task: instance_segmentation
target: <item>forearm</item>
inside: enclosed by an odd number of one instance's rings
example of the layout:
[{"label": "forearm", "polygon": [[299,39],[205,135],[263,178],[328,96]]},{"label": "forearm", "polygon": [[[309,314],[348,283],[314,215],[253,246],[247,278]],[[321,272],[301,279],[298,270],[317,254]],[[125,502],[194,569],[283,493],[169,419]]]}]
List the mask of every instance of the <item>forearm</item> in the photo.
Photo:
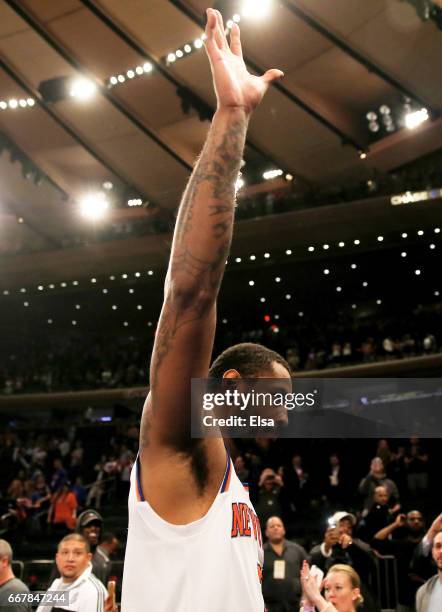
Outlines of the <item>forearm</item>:
[{"label": "forearm", "polygon": [[199,296],[214,302],[221,282],[231,242],[234,216],[235,198],[235,187],[241,164],[248,122],[248,116],[243,109],[221,109],[216,112],[203,150],[191,176],[180,205],[174,237],[166,286],[166,295],[170,298]]},{"label": "forearm", "polygon": [[375,541],[376,540],[386,540],[393,532],[396,528],[396,526],[394,522],[386,527],[377,532],[374,536]]}]

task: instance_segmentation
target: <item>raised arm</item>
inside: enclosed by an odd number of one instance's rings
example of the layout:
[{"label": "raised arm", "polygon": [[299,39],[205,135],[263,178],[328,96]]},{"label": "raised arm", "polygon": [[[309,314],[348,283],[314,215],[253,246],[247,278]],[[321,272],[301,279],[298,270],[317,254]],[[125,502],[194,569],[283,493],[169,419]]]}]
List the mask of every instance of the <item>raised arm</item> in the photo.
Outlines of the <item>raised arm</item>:
[{"label": "raised arm", "polygon": [[[235,187],[239,172],[250,115],[262,99],[271,81],[283,74],[273,69],[260,78],[249,74],[242,58],[239,28],[235,23],[231,31],[230,46],[226,38],[221,14],[209,8],[207,12],[206,49],[210,63],[217,100],[217,107],[204,148],[191,176],[180,205],[165,286],[164,301],[155,339],[150,372],[150,392],[145,404],[140,433],[140,445],[143,473],[142,484],[149,487],[156,469],[164,475],[163,468],[172,470],[171,457],[177,455],[185,462],[195,447],[190,438],[190,399],[191,379],[207,377],[209,368],[216,323],[216,301],[231,243],[234,213]],[[209,457],[207,463],[217,471],[222,470],[225,463],[225,453],[221,440],[205,441]]]}]

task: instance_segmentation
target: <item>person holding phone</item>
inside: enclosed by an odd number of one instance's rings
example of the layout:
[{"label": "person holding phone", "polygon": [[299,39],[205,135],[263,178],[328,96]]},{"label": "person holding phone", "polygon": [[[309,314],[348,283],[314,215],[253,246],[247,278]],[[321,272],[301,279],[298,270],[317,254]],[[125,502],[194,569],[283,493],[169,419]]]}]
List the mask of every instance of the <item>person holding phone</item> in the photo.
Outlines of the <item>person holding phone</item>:
[{"label": "person holding phone", "polygon": [[[357,608],[363,603],[363,599],[360,589],[360,578],[353,568],[347,565],[340,564],[332,566],[329,570],[322,584],[318,584],[318,582],[308,563],[304,561],[301,573],[301,582],[303,594],[303,600],[301,612],[356,612]],[[321,587],[324,586],[324,596],[321,595]]]}]

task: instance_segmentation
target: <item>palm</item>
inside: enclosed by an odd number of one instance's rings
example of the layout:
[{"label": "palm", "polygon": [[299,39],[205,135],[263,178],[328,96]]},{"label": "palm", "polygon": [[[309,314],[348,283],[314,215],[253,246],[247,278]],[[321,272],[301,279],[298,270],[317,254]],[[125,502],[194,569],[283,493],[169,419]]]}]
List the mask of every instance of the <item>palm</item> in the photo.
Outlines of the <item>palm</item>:
[{"label": "palm", "polygon": [[275,70],[270,70],[260,78],[249,73],[243,60],[239,29],[236,23],[232,28],[230,46],[225,35],[221,14],[217,11],[209,9],[206,31],[206,49],[209,57],[219,107],[245,108],[249,112],[256,108],[262,99],[270,83],[274,80],[282,76],[282,72]]}]

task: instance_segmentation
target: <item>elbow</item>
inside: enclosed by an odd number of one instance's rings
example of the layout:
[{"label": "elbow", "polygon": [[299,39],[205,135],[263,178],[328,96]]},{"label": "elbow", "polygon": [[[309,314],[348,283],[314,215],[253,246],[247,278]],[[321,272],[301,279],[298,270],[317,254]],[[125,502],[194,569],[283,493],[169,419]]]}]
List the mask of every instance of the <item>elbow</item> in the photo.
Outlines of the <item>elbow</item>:
[{"label": "elbow", "polygon": [[191,309],[196,309],[203,312],[210,310],[216,304],[217,293],[214,289],[203,287],[199,284],[195,282],[184,282],[178,280],[169,282],[166,287],[166,300],[171,304],[179,311],[183,311]]}]

